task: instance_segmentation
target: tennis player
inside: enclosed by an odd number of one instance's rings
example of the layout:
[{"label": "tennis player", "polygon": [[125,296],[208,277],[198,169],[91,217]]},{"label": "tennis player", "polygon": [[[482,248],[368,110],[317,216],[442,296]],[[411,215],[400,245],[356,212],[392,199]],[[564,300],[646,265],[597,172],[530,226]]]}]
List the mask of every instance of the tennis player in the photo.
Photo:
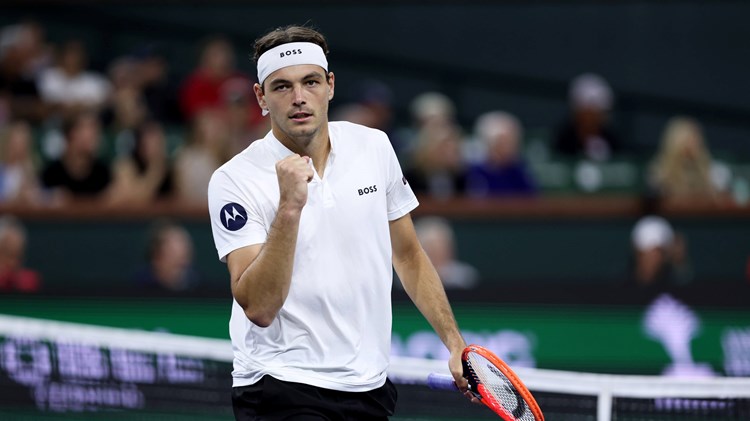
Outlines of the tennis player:
[{"label": "tennis player", "polygon": [[388,138],[383,132],[355,124],[328,121],[328,103],[334,96],[335,78],[327,63],[328,47],[323,35],[309,27],[289,26],[271,31],[254,42],[259,82],[253,86],[260,107],[271,120],[272,130],[214,172],[208,192],[213,235],[219,258],[227,263],[234,300],[229,324],[234,353],[233,408],[237,420],[384,420],[395,411],[396,389],[386,376],[390,352],[392,267],[396,270],[408,294],[451,352],[449,367],[461,390],[466,391],[467,383],[461,375],[460,355],[465,345],[438,275],[417,240],[409,212],[419,205],[400,167]]}]

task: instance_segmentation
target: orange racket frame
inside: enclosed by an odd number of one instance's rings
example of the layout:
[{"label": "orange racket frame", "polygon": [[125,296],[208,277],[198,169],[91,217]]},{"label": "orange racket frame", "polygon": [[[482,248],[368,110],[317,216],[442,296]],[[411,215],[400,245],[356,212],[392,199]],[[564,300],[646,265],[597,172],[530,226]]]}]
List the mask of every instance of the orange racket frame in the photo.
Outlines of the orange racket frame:
[{"label": "orange racket frame", "polygon": [[[473,352],[485,358],[497,368],[510,382],[528,406],[534,417],[535,421],[544,421],[544,417],[542,412],[532,394],[515,373],[507,364],[493,353],[480,345],[473,344],[466,347],[462,354],[462,361],[465,369],[464,376],[474,375],[466,371],[470,368],[469,358],[469,354]],[[519,421],[516,417],[502,406],[492,395],[480,381],[469,379],[471,383],[476,383],[476,391],[481,397],[480,401],[491,409],[502,418],[506,421]]]}]

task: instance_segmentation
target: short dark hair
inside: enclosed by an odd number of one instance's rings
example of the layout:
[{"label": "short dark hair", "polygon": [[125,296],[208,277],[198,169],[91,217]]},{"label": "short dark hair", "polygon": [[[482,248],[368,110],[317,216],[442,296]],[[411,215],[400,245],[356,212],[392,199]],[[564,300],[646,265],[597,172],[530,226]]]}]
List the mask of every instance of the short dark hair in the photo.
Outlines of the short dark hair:
[{"label": "short dark hair", "polygon": [[296,25],[287,25],[289,26],[279,27],[267,33],[256,40],[254,44],[254,52],[253,61],[257,64],[258,60],[263,53],[279,45],[294,42],[308,42],[316,44],[320,46],[327,58],[329,52],[328,45],[324,36],[319,32],[311,27]]}]

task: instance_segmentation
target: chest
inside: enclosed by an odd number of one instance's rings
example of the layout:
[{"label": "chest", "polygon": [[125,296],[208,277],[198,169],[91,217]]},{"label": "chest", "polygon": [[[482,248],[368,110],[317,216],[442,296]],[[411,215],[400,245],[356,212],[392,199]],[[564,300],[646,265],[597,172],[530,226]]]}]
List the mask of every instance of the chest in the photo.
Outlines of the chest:
[{"label": "chest", "polygon": [[[316,176],[308,185],[307,201],[303,209],[300,234],[315,233],[318,227],[331,228],[343,231],[354,229],[359,226],[387,219],[387,200],[386,196],[387,186],[387,179],[385,170],[375,162],[367,162],[367,155],[353,160],[335,162],[327,166],[323,178]],[[252,197],[248,199],[255,203],[265,226],[270,228],[278,209],[280,195],[275,169],[270,169],[262,174],[251,187],[254,191],[248,192]]]}]

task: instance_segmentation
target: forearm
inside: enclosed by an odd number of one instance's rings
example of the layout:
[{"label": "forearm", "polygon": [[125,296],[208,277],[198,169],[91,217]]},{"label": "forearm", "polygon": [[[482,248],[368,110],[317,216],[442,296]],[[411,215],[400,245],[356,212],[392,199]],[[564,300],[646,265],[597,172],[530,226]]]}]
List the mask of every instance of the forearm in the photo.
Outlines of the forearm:
[{"label": "forearm", "polygon": [[280,208],[271,226],[267,239],[256,258],[247,267],[236,280],[232,279],[232,291],[235,298],[245,311],[248,318],[254,323],[260,326],[268,326],[278,314],[288,295],[290,288],[301,210],[289,210]]},{"label": "forearm", "polygon": [[394,265],[407,293],[420,311],[430,324],[451,353],[462,350],[466,345],[464,340],[460,333],[458,326],[441,281],[435,269],[424,252],[420,249],[412,252],[408,258],[404,258],[399,262],[394,260]]}]

